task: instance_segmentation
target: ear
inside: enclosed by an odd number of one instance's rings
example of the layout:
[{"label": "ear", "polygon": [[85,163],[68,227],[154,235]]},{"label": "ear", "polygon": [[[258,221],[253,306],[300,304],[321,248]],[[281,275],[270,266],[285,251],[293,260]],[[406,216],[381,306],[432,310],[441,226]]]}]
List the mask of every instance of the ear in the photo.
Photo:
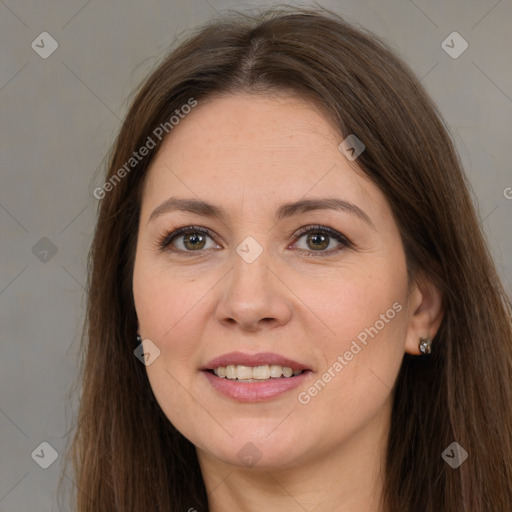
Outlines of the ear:
[{"label": "ear", "polygon": [[405,349],[406,352],[412,355],[422,355],[419,349],[420,338],[429,338],[431,341],[435,336],[441,324],[444,314],[442,292],[431,281],[420,275],[413,284],[409,298],[409,305],[411,313],[407,330]]}]

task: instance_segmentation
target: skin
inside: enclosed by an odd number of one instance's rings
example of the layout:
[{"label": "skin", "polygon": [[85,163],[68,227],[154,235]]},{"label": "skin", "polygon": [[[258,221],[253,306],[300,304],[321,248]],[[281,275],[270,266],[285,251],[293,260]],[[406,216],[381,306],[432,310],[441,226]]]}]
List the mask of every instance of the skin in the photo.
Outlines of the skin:
[{"label": "skin", "polygon": [[[384,194],[337,149],[343,138],[312,104],[291,94],[235,94],[218,96],[199,103],[173,130],[152,162],[144,186],[133,280],[134,297],[141,337],[150,339],[162,353],[147,369],[153,392],[167,417],[196,447],[212,510],[318,511],[327,509],[346,512],[378,511],[392,401],[392,390],[404,353],[419,355],[419,336],[433,338],[442,320],[441,294],[430,282],[419,278],[409,282],[400,234]],[[216,392],[200,370],[210,359],[235,350],[248,353],[273,352],[307,364],[312,371],[303,385],[268,401],[244,404]],[[361,332],[373,325],[396,303],[403,307],[361,349],[307,404],[298,402],[298,394],[308,390],[350,348]],[[352,202],[367,214],[373,226],[351,212],[324,209],[297,214],[277,222],[273,212],[285,202],[334,196]],[[170,211],[148,220],[153,210],[171,196],[204,200],[227,209],[227,217],[221,220],[183,211]],[[214,233],[198,251],[180,235],[165,249],[158,248],[159,237],[181,226],[204,226]],[[307,235],[293,236],[300,228],[311,225],[329,226],[349,239],[354,246],[345,247],[331,237],[320,252]],[[258,258],[249,264],[235,250],[250,235],[263,249]],[[237,455],[248,442],[260,458],[253,466],[246,466]]]}]

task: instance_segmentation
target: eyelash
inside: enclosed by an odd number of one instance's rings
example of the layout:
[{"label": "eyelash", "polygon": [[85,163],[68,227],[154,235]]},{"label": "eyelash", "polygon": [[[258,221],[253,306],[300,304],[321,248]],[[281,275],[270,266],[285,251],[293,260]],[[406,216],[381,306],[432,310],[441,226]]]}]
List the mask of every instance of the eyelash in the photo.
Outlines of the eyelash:
[{"label": "eyelash", "polygon": [[[330,256],[344,249],[353,247],[352,242],[347,238],[337,231],[326,226],[316,225],[304,227],[294,234],[294,243],[299,240],[302,236],[311,232],[317,233],[321,233],[333,238],[341,244],[337,248],[326,251],[310,251],[302,249],[297,250],[304,252],[306,256],[316,258]],[[213,232],[207,228],[196,226],[186,226],[178,228],[171,232],[165,232],[159,239],[157,243],[159,249],[163,251],[169,246],[174,239],[183,234],[194,233],[198,233],[207,235],[215,241],[215,236]],[[172,249],[171,252],[188,257],[194,256],[203,250],[191,251],[185,251],[178,249]]]}]

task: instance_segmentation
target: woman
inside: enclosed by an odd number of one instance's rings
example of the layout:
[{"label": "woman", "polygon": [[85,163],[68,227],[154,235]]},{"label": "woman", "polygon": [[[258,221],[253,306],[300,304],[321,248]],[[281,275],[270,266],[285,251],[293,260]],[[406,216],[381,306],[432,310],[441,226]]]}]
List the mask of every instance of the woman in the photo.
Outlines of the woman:
[{"label": "woman", "polygon": [[128,113],[112,153],[107,179],[94,193],[102,202],[90,257],[91,268],[81,408],[73,448],[78,510],[157,511],[292,510],[464,512],[508,512],[512,499],[512,336],[510,307],[486,247],[456,152],[437,110],[410,70],[379,40],[330,13],[309,10],[271,11],[254,20],[241,15],[207,25],[172,52],[142,85]]}]

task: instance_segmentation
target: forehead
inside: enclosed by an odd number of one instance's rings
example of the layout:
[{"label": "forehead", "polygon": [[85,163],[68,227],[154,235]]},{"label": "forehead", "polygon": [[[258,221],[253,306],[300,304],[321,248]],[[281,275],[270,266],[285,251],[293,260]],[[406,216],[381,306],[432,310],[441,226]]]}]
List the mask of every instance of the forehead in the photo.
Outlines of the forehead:
[{"label": "forehead", "polygon": [[350,196],[351,200],[375,202],[380,192],[357,168],[355,164],[344,157],[338,147],[342,140],[341,136],[314,104],[297,96],[278,94],[267,96],[245,93],[239,93],[214,97],[198,104],[190,113],[175,126],[160,148],[149,169],[145,184],[144,196],[153,205],[172,195],[195,196],[215,202],[229,203],[231,197],[239,202],[242,195],[247,205],[261,206],[263,201],[270,204],[309,196]]},{"label": "forehead", "polygon": [[332,147],[340,137],[319,111],[314,104],[296,96],[276,93],[266,96],[260,94],[239,93],[235,94],[217,96],[198,103],[197,107],[178,124],[163,143],[162,153],[172,153],[176,156],[193,148],[197,151],[196,157],[214,155],[218,157],[232,158],[237,155],[242,157],[252,154],[255,159],[267,157],[281,158],[284,152],[288,158],[300,159],[300,155],[318,153],[318,157],[327,149]]}]

